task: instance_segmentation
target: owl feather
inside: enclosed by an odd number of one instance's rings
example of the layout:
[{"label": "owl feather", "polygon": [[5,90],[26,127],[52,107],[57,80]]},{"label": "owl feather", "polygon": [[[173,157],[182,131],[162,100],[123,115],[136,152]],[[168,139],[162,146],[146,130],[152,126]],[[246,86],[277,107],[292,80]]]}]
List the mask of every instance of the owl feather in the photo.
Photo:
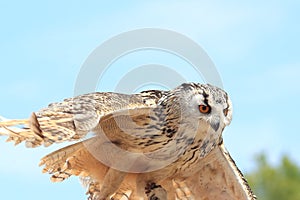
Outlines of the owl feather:
[{"label": "owl feather", "polygon": [[73,175],[80,177],[87,189],[88,199],[92,200],[117,199],[159,199],[163,200],[180,199],[256,199],[242,174],[238,169],[223,144],[222,131],[231,122],[232,107],[231,102],[226,92],[214,86],[203,84],[185,83],[170,91],[151,90],[131,95],[107,92],[105,93],[97,92],[70,98],[58,103],[52,103],[46,108],[32,114],[28,120],[1,120],[0,125],[0,135],[8,135],[8,141],[13,141],[16,145],[24,141],[27,147],[49,146],[54,143],[77,141],[76,143],[65,147],[50,154],[41,159],[40,165],[44,166],[43,172],[51,173],[51,180],[55,182],[62,181]]}]

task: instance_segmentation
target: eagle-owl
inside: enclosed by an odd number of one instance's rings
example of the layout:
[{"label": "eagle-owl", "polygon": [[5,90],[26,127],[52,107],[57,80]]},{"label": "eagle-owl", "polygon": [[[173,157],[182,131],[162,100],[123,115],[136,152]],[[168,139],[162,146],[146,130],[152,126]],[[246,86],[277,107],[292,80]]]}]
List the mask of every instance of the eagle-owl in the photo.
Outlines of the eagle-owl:
[{"label": "eagle-owl", "polygon": [[0,123],[0,134],[8,136],[8,141],[12,141],[18,144],[24,141],[27,147],[33,148],[42,145],[48,146],[54,143],[73,141],[77,142],[56,151],[41,159],[40,165],[44,165],[43,171],[52,174],[51,180],[55,182],[63,180],[73,175],[79,176],[87,187],[88,199],[94,200],[119,199],[141,199],[158,200],[191,199],[256,199],[242,174],[238,169],[223,145],[222,133],[225,127],[230,124],[232,116],[232,104],[226,92],[219,88],[208,84],[185,83],[170,91],[150,90],[131,95],[108,92],[97,92],[70,98],[58,103],[52,103],[46,108],[32,114],[28,120],[5,120]]}]

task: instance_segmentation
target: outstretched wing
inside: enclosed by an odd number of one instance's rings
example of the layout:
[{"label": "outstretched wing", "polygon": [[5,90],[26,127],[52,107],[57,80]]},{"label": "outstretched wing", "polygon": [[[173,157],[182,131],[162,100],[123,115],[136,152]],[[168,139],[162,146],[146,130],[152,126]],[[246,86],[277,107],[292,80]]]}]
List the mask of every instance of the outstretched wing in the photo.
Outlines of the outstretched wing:
[{"label": "outstretched wing", "polygon": [[[51,174],[51,180],[54,182],[59,182],[64,180],[68,178],[73,175],[81,178],[83,185],[87,187],[87,195],[89,195],[88,199],[92,199],[99,194],[101,186],[105,185],[105,179],[108,173],[111,168],[103,164],[91,154],[87,147],[88,146],[97,146],[102,145],[102,141],[94,137],[87,140],[70,145],[64,148],[58,150],[42,158],[40,164],[44,166],[43,171],[44,173],[47,172]],[[136,186],[135,183],[135,179],[137,174],[129,174],[117,189],[113,199],[120,199],[123,197],[130,196],[130,199],[135,199],[136,194],[135,191]],[[112,186],[118,184],[118,180],[112,179],[108,184]],[[114,174],[118,176],[118,173]]]},{"label": "outstretched wing", "polygon": [[48,146],[54,143],[73,140],[77,140],[84,137],[87,133],[97,126],[102,117],[120,111],[124,111],[133,109],[154,107],[164,92],[155,90],[150,90],[138,94],[130,95],[115,93],[92,93],[67,99],[62,102],[50,104],[48,107],[32,114],[28,120],[8,120],[0,121],[0,135],[9,135],[8,141],[14,141],[16,145],[24,141],[25,141],[27,147],[34,147],[42,145]]},{"label": "outstretched wing", "polygon": [[[56,182],[60,182],[64,180],[73,175],[77,176],[86,177],[91,177],[101,179],[103,178],[108,168],[102,164],[91,155],[89,151],[85,147],[84,142],[79,142],[60,149],[49,154],[42,158],[39,165],[42,166],[44,164],[43,173],[47,172],[52,175],[51,177],[51,181]],[[94,142],[92,137],[91,139],[85,140],[86,144],[90,143],[91,144]]]},{"label": "outstretched wing", "polygon": [[196,175],[190,177],[184,181],[181,186],[181,189],[177,189],[177,191],[187,191],[188,194],[194,197],[194,199],[205,199],[240,200],[255,200],[256,198],[243,175],[237,167],[234,161],[222,143],[222,144],[218,146],[208,155],[201,160],[200,168]]}]

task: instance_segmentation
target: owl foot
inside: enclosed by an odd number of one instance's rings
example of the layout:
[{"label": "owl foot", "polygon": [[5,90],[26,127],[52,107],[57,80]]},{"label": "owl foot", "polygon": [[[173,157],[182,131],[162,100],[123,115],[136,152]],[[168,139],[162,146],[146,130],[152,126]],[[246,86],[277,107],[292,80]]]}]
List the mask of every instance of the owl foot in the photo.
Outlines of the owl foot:
[{"label": "owl foot", "polygon": [[167,193],[165,189],[160,186],[162,185],[157,185],[154,183],[148,183],[145,188],[145,192],[148,198],[148,200],[167,200]]}]

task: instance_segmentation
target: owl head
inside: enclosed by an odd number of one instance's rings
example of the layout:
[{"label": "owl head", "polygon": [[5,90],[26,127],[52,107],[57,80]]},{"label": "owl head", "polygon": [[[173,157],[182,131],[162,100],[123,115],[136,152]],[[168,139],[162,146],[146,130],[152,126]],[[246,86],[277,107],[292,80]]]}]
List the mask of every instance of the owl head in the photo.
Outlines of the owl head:
[{"label": "owl head", "polygon": [[180,109],[180,113],[181,117],[184,121],[188,121],[192,124],[196,124],[200,120],[207,122],[210,126],[215,132],[223,130],[225,126],[229,125],[231,121],[232,117],[232,104],[230,99],[227,93],[223,90],[215,86],[209,84],[191,83],[185,83],[175,88],[173,92],[177,98],[173,100]]}]

